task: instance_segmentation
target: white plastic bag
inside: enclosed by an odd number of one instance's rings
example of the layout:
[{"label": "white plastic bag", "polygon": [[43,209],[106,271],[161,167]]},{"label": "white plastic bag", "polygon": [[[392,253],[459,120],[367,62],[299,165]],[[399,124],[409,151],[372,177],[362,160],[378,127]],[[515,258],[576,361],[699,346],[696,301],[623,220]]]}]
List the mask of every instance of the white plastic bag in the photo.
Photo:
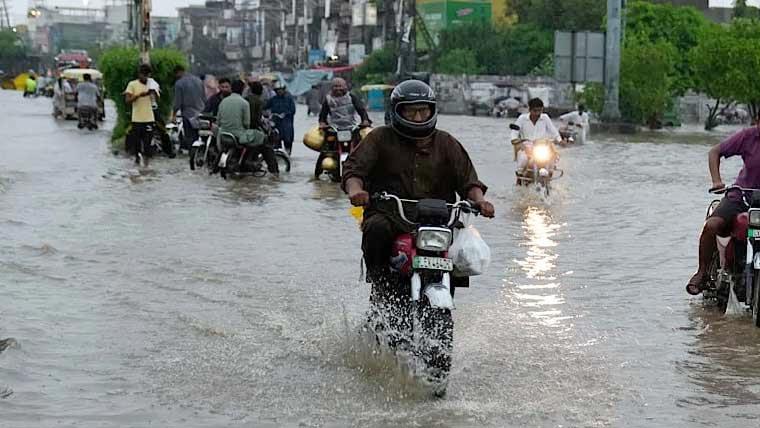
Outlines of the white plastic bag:
[{"label": "white plastic bag", "polygon": [[463,229],[455,229],[455,234],[453,243],[449,250],[449,256],[453,261],[454,269],[453,275],[459,277],[475,276],[483,274],[489,265],[491,260],[491,253],[490,249],[477,230],[473,225],[468,225]]}]

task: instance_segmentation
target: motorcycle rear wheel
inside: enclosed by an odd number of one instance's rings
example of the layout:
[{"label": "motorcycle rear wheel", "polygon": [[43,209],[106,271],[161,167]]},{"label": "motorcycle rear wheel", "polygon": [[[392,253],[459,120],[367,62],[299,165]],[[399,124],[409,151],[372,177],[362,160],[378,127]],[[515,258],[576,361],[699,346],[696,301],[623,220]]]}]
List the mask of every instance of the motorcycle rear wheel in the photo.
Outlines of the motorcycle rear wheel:
[{"label": "motorcycle rear wheel", "polygon": [[278,167],[279,172],[291,172],[291,161],[289,156],[284,152],[276,149],[275,153],[275,157],[277,161]]},{"label": "motorcycle rear wheel", "polygon": [[203,160],[199,158],[196,163],[196,157],[197,157],[199,153],[198,152],[199,147],[191,147],[189,153],[189,161],[190,169],[194,171],[196,168],[196,166],[201,167],[203,166]]}]

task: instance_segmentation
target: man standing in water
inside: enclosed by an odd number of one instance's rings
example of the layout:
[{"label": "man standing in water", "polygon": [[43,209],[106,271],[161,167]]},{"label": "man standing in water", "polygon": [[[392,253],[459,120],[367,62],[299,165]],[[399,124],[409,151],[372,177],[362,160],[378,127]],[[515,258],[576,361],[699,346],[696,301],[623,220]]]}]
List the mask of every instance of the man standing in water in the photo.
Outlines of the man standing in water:
[{"label": "man standing in water", "polygon": [[[720,144],[715,146],[709,151],[708,158],[709,169],[712,181],[711,191],[725,188],[720,172],[720,158],[729,158],[735,156],[741,156],[744,164],[734,184],[742,188],[760,189],[760,112],[758,112],[755,126],[743,130],[732,136]],[[716,236],[730,236],[734,220],[740,214],[748,211],[749,207],[744,204],[742,196],[739,191],[732,191],[726,195],[712,214],[706,221],[699,242],[699,265],[697,271],[688,282],[686,289],[689,294],[698,295],[704,288],[709,264],[713,255],[717,249]]]},{"label": "man standing in water", "polygon": [[131,117],[131,132],[127,137],[135,151],[136,163],[140,165],[141,159],[147,165],[149,159],[151,155],[151,142],[154,129],[155,117],[153,112],[151,94],[157,96],[156,91],[149,88],[148,83],[152,70],[150,65],[144,64],[139,67],[138,75],[138,79],[130,82],[124,92],[126,103],[131,106],[132,110]]},{"label": "man standing in water", "polygon": [[270,111],[280,133],[280,137],[288,154],[291,154],[294,137],[294,116],[296,112],[296,106],[293,97],[287,91],[285,83],[279,80],[275,84],[275,96],[267,101],[264,109]]}]

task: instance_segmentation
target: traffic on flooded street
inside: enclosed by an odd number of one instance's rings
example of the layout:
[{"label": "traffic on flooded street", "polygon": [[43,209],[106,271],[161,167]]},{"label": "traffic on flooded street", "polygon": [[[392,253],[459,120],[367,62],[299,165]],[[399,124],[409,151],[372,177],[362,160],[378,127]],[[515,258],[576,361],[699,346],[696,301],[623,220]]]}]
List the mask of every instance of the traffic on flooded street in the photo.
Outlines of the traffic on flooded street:
[{"label": "traffic on flooded street", "polygon": [[[298,142],[318,121],[299,106],[293,120],[296,143],[277,151],[289,160],[274,174],[265,160],[259,160],[261,174],[229,176],[224,181],[210,171],[219,161],[189,169],[187,154],[155,158],[146,166],[111,149],[110,138],[116,115],[109,101],[100,129],[87,130],[51,116],[49,99],[23,99],[18,92],[0,91],[0,270],[0,425],[12,427],[70,426],[297,427],[485,426],[600,427],[752,426],[760,415],[760,331],[747,308],[725,312],[719,300],[688,295],[683,288],[697,267],[699,232],[712,199],[708,157],[711,148],[742,129],[725,125],[709,133],[696,126],[626,135],[594,134],[575,146],[553,148],[551,161],[534,162],[540,142],[516,147],[512,120],[438,114],[437,129],[454,136],[477,171],[463,188],[481,190],[461,219],[474,225],[491,253],[486,271],[470,278],[468,288],[457,287],[454,300],[436,292],[456,276],[446,264],[460,232],[448,225],[451,206],[419,201],[412,233],[418,240],[414,264],[389,266],[403,288],[420,282],[418,306],[404,318],[414,326],[409,335],[377,329],[369,304],[378,300],[366,278],[378,266],[362,266],[362,235],[355,209],[343,188],[347,176],[366,177],[369,144],[344,159],[337,148],[334,167],[342,169],[343,185],[321,170],[327,153]],[[435,354],[443,345],[420,345],[417,339],[428,334],[429,309],[446,309],[450,306],[453,342],[443,364]],[[734,156],[720,163],[723,183],[733,183],[743,164]],[[433,394],[409,361],[422,362],[435,370]],[[418,123],[424,100],[410,100],[409,122]],[[364,189],[371,201],[395,201],[370,189],[377,178]],[[515,162],[521,149],[527,156],[516,181]],[[370,111],[375,133],[384,117]],[[429,231],[431,240],[422,245],[418,238]]]}]

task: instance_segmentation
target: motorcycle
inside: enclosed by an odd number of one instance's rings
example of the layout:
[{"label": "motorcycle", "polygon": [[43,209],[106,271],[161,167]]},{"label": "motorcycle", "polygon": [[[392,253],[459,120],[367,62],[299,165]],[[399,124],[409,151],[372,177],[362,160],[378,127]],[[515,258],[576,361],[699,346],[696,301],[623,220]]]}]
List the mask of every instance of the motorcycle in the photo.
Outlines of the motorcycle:
[{"label": "motorcycle", "polygon": [[519,133],[520,129],[518,125],[513,124],[509,126],[512,131],[512,142],[516,150],[521,146],[524,154],[528,158],[526,166],[523,169],[516,171],[517,180],[517,184],[523,186],[529,186],[534,185],[536,190],[541,194],[548,196],[550,194],[551,182],[563,176],[565,172],[556,166],[559,157],[552,141],[547,139],[532,141],[519,139]]},{"label": "motorcycle", "polygon": [[[252,175],[256,177],[262,177],[267,174],[267,170],[263,155],[259,153],[255,156],[250,156],[249,151],[251,148],[245,145],[241,145],[235,135],[222,131],[219,135],[222,151],[219,157],[218,167],[221,176],[225,179],[230,175],[237,176]],[[274,152],[279,171],[290,171],[290,159],[286,151],[275,147]]]},{"label": "motorcycle", "polygon": [[191,170],[206,167],[207,169],[215,165],[219,158],[219,150],[216,144],[213,129],[213,125],[217,119],[213,116],[208,116],[202,115],[200,118],[199,139],[194,142],[189,151],[189,164]]},{"label": "motorcycle", "polygon": [[562,138],[561,146],[566,147],[570,145],[574,145],[577,141],[579,145],[584,143],[583,138],[584,129],[582,124],[577,124],[571,121],[572,122],[568,122],[567,126],[560,130],[560,134]]},{"label": "motorcycle", "polygon": [[[706,288],[703,292],[704,299],[715,302],[724,312],[727,308],[732,288],[739,302],[743,302],[747,310],[751,311],[754,325],[760,328],[760,190],[744,188],[736,186],[710,191],[714,194],[726,194],[730,192],[740,192],[743,203],[749,208],[749,212],[739,214],[733,223],[731,235],[727,237],[716,236],[717,250],[714,254],[708,269]],[[706,218],[710,217],[719,204],[721,200],[713,200],[708,208]]]},{"label": "motorcycle", "polygon": [[[374,308],[379,319],[385,318],[390,321],[383,326],[379,321],[373,326],[378,341],[387,343],[393,350],[405,352],[413,359],[413,367],[422,368],[422,378],[432,386],[434,396],[445,396],[452,363],[453,339],[453,299],[455,286],[469,286],[468,278],[453,278],[454,264],[448,253],[453,241],[453,230],[461,226],[460,217],[464,214],[479,214],[479,210],[466,200],[450,204],[443,200],[406,200],[385,192],[372,197],[373,203],[387,201],[396,204],[400,218],[414,228],[412,232],[399,235],[394,241],[390,260],[391,276],[388,286],[387,309]],[[411,221],[405,216],[404,204],[415,205],[416,221]]]},{"label": "motorcycle", "polygon": [[342,177],[343,169],[343,164],[350,154],[356,147],[364,136],[362,131],[370,128],[355,125],[350,128],[340,128],[331,125],[324,129],[324,141],[320,149],[320,154],[316,162],[314,175],[316,179],[319,179],[323,173],[327,173],[330,178],[333,182],[340,182]]},{"label": "motorcycle", "polygon": [[78,117],[78,129],[84,129],[85,127],[90,130],[98,130],[97,118],[96,117],[97,113],[97,109],[95,108],[79,107],[77,111]]}]

